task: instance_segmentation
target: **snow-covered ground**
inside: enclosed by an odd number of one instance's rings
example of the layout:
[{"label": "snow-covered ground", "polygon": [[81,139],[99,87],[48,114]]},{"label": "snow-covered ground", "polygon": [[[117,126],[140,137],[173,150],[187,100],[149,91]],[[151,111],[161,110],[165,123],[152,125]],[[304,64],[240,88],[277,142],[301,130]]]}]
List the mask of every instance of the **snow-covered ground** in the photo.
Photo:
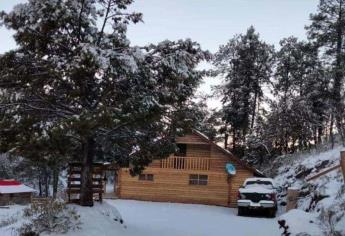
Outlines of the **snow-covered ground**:
[{"label": "snow-covered ground", "polygon": [[[340,151],[345,149],[344,147],[339,146],[335,148],[317,153],[317,152],[301,155],[282,157],[278,164],[279,168],[276,176],[274,180],[281,189],[279,197],[281,202],[286,202],[286,188],[291,187],[299,189],[301,193],[298,202],[298,209],[283,215],[279,218],[286,220],[289,226],[291,235],[296,235],[299,233],[309,233],[305,235],[317,236],[328,235],[345,235],[345,188],[343,176],[340,168],[310,181],[306,181],[307,178],[325,169],[339,164],[340,158]],[[305,227],[306,223],[302,222],[312,222],[312,224],[307,223],[308,227]]]},{"label": "snow-covered ground", "polygon": [[[80,230],[68,232],[65,236],[111,236],[115,235],[128,236],[199,236],[222,235],[251,236],[255,235],[262,236],[275,236],[280,235],[276,219],[256,217],[241,217],[237,216],[237,210],[231,208],[211,206],[186,204],[166,203],[160,203],[126,200],[106,200],[103,205],[97,204],[93,207],[84,207],[76,206],[77,210],[81,216],[82,225]],[[10,227],[0,228],[0,236],[12,236]],[[116,209],[120,212],[124,220],[123,224],[119,224],[119,218]],[[5,211],[14,212],[13,210],[0,209],[0,212]],[[117,222],[113,219],[117,217]]]},{"label": "snow-covered ground", "polygon": [[16,229],[22,225],[23,221],[22,212],[25,207],[26,206],[13,205],[8,208],[9,209],[4,208],[0,208],[0,235],[3,236],[15,236],[16,234]]}]

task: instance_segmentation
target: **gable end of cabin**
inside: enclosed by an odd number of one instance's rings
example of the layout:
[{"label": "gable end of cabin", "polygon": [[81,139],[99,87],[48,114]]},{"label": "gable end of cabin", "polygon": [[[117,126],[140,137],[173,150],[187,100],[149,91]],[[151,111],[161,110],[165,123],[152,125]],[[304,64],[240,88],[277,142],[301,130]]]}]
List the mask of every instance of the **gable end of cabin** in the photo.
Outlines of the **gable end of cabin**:
[{"label": "gable end of cabin", "polygon": [[[238,190],[246,178],[257,175],[256,170],[246,165],[226,150],[223,149],[212,142],[204,135],[196,130],[191,133],[175,139],[179,150],[177,153],[171,154],[168,158],[160,160],[155,160],[138,176],[131,176],[128,168],[123,168],[119,170],[116,192],[118,198],[151,201],[202,204],[236,207],[237,195]],[[236,169],[236,175],[229,175],[224,167],[230,162]]]}]

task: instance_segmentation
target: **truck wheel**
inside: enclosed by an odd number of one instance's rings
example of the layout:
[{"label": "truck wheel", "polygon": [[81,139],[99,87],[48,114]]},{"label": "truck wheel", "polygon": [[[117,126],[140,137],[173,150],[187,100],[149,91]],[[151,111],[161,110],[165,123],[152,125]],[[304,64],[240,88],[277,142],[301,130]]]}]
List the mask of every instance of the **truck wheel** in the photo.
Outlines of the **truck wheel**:
[{"label": "truck wheel", "polygon": [[244,216],[245,212],[245,209],[242,207],[238,207],[238,216]]},{"label": "truck wheel", "polygon": [[276,209],[272,208],[273,209],[269,209],[268,212],[268,216],[271,218],[275,218],[276,216]]}]

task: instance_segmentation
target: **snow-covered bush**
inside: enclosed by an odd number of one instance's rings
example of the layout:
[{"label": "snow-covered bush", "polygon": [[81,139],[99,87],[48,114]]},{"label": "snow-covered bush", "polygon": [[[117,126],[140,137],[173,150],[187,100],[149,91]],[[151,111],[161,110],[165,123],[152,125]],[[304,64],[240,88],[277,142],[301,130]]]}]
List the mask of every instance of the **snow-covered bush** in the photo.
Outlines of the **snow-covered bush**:
[{"label": "snow-covered bush", "polygon": [[28,223],[23,224],[23,225],[19,230],[20,235],[28,235],[32,232],[39,234],[43,232],[50,233],[65,233],[70,230],[74,230],[79,228],[80,222],[80,217],[74,208],[69,207],[63,202],[55,200],[47,200],[49,201],[36,202],[32,203],[31,207],[24,209],[24,217],[28,219]]},{"label": "snow-covered bush", "polygon": [[6,218],[0,220],[0,228],[3,227],[5,227],[13,224],[17,222],[18,220],[17,215],[16,215],[14,216],[13,216]]}]

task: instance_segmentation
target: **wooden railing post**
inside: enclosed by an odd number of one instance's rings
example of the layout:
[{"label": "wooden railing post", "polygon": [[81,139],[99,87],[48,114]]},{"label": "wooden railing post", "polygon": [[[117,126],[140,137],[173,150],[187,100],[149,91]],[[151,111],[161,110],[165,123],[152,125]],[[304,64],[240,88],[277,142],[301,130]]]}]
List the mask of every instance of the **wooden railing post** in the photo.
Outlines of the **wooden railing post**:
[{"label": "wooden railing post", "polygon": [[292,209],[296,209],[297,207],[297,202],[299,194],[299,190],[294,188],[288,188],[287,193],[287,199],[286,212],[287,212]]},{"label": "wooden railing post", "polygon": [[345,182],[345,151],[341,151],[341,155],[340,164],[342,169],[344,180]]},{"label": "wooden railing post", "polygon": [[160,168],[168,169],[185,170],[210,170],[210,169],[211,158],[201,157],[186,157],[172,156],[167,158],[160,161]]}]

